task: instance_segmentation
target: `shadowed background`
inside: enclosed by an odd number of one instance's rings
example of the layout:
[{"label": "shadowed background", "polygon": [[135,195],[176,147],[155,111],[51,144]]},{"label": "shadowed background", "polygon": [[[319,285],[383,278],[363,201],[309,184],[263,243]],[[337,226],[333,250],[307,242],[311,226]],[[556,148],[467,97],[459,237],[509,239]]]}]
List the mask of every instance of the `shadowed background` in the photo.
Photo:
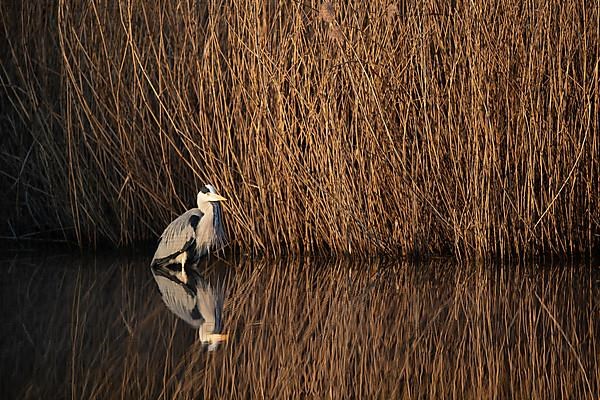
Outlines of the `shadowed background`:
[{"label": "shadowed background", "polygon": [[228,200],[225,211],[230,235],[242,249],[271,254],[286,252],[421,254],[453,254],[459,257],[553,254],[595,251],[600,243],[599,82],[600,27],[598,2],[565,1],[486,1],[329,2],[177,1],[63,1],[3,2],[0,6],[1,147],[0,152],[0,229],[4,238],[66,240],[94,246],[103,243],[120,246],[154,239],[174,216],[193,205],[199,186],[211,181]]}]

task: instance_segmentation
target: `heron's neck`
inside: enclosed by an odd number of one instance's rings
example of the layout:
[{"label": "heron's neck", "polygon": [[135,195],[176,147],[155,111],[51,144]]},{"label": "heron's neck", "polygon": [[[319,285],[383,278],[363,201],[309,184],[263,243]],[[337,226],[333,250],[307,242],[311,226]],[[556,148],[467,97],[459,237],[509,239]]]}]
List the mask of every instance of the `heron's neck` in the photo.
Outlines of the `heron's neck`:
[{"label": "heron's neck", "polygon": [[213,212],[213,207],[211,203],[209,202],[200,202],[199,204],[198,202],[198,207],[205,215],[208,214],[212,214]]}]

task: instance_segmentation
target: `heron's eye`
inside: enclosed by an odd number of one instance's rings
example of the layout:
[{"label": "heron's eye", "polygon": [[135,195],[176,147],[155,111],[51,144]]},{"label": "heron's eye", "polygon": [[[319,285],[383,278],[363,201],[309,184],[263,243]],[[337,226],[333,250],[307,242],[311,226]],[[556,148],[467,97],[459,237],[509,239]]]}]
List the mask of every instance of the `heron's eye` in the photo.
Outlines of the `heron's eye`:
[{"label": "heron's eye", "polygon": [[210,192],[208,188],[205,186],[206,187],[203,187],[199,190],[203,193],[206,194]]}]

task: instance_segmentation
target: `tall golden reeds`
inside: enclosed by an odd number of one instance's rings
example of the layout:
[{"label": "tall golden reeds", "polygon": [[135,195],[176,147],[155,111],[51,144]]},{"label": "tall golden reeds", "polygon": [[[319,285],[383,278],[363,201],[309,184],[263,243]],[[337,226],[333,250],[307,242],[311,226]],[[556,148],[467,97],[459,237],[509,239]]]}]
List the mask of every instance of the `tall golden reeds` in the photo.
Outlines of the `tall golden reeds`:
[{"label": "tall golden reeds", "polygon": [[600,29],[599,4],[570,1],[434,2],[216,2],[182,1],[160,4],[135,0],[81,2],[62,0],[55,2],[5,2],[0,7],[3,39],[1,50],[2,116],[1,180],[4,236],[20,238],[58,237],[88,245],[107,241],[120,246],[152,238],[177,214],[192,205],[199,186],[210,181],[230,200],[226,210],[230,235],[242,249],[266,253],[297,252],[419,254],[451,253],[459,257],[586,253],[598,248],[600,241],[599,83]]}]

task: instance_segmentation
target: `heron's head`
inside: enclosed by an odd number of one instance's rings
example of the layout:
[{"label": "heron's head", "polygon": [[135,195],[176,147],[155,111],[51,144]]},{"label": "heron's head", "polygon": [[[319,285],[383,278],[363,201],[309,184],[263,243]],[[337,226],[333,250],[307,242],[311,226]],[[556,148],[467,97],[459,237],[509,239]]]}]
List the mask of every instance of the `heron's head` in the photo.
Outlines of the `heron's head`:
[{"label": "heron's head", "polygon": [[220,333],[213,333],[214,329],[214,324],[206,322],[199,329],[199,338],[203,345],[208,345],[208,351],[213,351],[217,349],[220,344],[228,340],[228,335]]},{"label": "heron's head", "polygon": [[201,189],[197,196],[198,207],[202,209],[202,205],[206,204],[210,202],[218,202],[226,200],[225,198],[216,193],[215,189],[212,185],[208,184],[201,188]]}]

